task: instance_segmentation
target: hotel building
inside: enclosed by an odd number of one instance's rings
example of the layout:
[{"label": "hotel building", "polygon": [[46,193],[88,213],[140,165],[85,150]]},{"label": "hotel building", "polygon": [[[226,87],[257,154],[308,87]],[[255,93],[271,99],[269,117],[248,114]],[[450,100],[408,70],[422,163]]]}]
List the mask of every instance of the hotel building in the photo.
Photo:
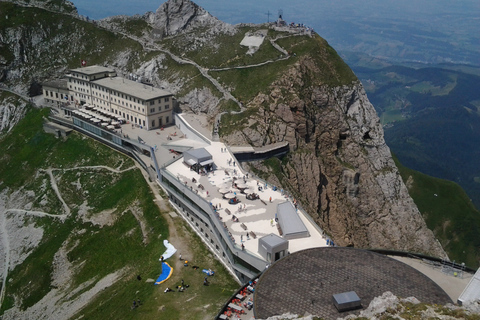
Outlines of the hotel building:
[{"label": "hotel building", "polygon": [[[69,101],[73,101],[78,105],[90,105],[102,110],[111,112],[124,118],[131,123],[139,126],[148,130],[160,128],[164,126],[173,124],[173,118],[172,114],[174,99],[173,94],[165,90],[141,83],[118,77],[113,69],[96,65],[70,70],[67,79]],[[56,92],[54,86],[44,87],[44,98],[50,100],[55,97]]]}]

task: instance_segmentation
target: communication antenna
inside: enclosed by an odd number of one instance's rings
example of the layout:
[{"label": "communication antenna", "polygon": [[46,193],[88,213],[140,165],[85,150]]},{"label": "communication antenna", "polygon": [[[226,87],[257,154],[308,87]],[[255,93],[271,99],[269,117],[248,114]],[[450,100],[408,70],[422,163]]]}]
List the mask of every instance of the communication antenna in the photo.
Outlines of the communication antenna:
[{"label": "communication antenna", "polygon": [[283,10],[281,9],[278,10],[278,15],[279,19],[283,19]]},{"label": "communication antenna", "polygon": [[265,13],[268,17],[268,24],[269,22],[269,18],[271,14],[269,11],[266,13]]}]

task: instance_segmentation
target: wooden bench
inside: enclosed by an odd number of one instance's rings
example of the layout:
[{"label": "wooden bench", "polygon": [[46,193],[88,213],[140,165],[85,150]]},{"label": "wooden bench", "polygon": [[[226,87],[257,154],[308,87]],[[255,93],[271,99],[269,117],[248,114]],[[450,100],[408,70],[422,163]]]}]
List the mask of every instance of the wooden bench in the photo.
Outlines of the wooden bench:
[{"label": "wooden bench", "polygon": [[241,227],[245,230],[247,230],[247,226],[243,223],[242,222]]},{"label": "wooden bench", "polygon": [[264,205],[268,205],[267,204],[264,200],[260,199],[260,200]]},{"label": "wooden bench", "polygon": [[280,236],[284,235],[283,234],[283,232],[279,223],[276,224],[277,228],[278,231]]},{"label": "wooden bench", "polygon": [[231,215],[231,213],[229,209],[227,208],[226,207],[225,212],[229,215]]},{"label": "wooden bench", "polygon": [[252,231],[251,230],[250,234],[255,240],[256,238],[256,234]]}]

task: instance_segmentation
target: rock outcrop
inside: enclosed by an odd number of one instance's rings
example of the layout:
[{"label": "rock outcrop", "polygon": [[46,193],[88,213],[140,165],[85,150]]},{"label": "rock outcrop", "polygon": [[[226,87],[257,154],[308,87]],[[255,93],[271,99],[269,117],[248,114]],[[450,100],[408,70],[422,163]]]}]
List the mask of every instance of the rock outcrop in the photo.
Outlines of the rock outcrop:
[{"label": "rock outcrop", "polygon": [[0,138],[7,133],[22,119],[26,112],[26,107],[27,103],[22,99],[8,93],[0,91]]},{"label": "rock outcrop", "polygon": [[348,85],[331,87],[321,83],[305,85],[319,69],[314,60],[307,57],[302,59],[271,86],[269,94],[259,94],[248,107],[259,109],[258,113],[249,118],[249,126],[225,138],[229,144],[247,143],[259,146],[288,140],[291,150],[287,162],[282,167],[282,175],[277,177],[285,187],[291,190],[321,227],[327,231],[339,245],[363,248],[383,248],[425,253],[445,257],[445,252],[425,223],[423,218],[407,191],[384,140],[383,129],[375,112],[359,80]]},{"label": "rock outcrop", "polygon": [[156,12],[150,14],[147,21],[152,25],[155,38],[161,38],[176,35],[182,32],[186,32],[199,27],[204,27],[208,30],[212,30],[231,29],[231,26],[221,21],[214,17],[204,9],[196,4],[189,0],[168,0],[159,7]]}]

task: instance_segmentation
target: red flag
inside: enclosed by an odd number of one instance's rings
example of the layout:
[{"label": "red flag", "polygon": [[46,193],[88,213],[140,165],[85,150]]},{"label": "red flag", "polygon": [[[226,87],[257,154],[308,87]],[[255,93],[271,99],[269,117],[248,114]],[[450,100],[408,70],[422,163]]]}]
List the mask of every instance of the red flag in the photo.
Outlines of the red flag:
[{"label": "red flag", "polygon": [[81,66],[84,67],[88,64],[87,63],[85,59],[84,61],[82,58],[81,62]]}]

